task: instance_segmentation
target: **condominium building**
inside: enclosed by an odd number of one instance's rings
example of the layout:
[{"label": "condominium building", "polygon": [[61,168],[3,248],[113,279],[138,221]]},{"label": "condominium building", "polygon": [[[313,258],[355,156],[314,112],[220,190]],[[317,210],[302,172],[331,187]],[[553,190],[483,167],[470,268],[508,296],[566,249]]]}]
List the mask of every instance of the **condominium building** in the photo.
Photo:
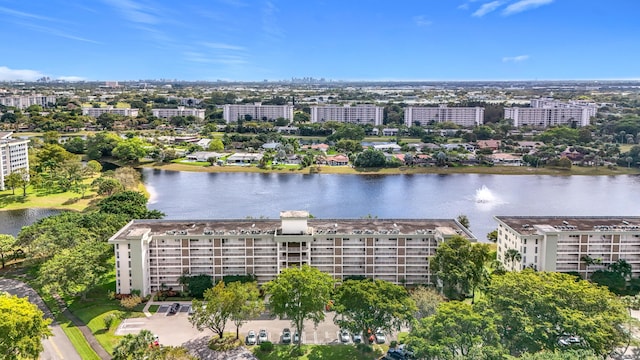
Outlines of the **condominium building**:
[{"label": "condominium building", "polygon": [[27,175],[29,170],[28,149],[29,140],[23,139],[11,139],[12,132],[0,132],[0,190],[5,190],[5,178],[12,173],[17,171],[20,169],[25,169]]},{"label": "condominium building", "polygon": [[255,103],[253,104],[227,104],[223,106],[223,117],[226,123],[235,122],[239,120],[244,120],[249,116],[252,120],[273,121],[279,118],[283,118],[293,122],[293,115],[294,105],[263,105],[260,103]]},{"label": "condominium building", "polygon": [[55,96],[35,95],[28,95],[26,96],[10,96],[0,97],[0,105],[15,107],[20,109],[24,109],[30,106],[35,105],[39,105],[43,107],[48,107],[53,104],[55,104],[57,99]]},{"label": "condominium building", "polygon": [[126,293],[139,289],[144,296],[165,287],[181,288],[179,276],[205,274],[219,280],[226,275],[255,274],[259,285],[273,279],[285,268],[308,264],[330,274],[339,282],[350,276],[361,276],[408,284],[424,284],[432,282],[428,259],[432,255],[440,242],[454,235],[460,235],[475,242],[473,234],[455,220],[397,219],[310,219],[307,211],[282,211],[279,220],[257,219],[227,220],[133,220],[108,240],[115,246],[117,293]]},{"label": "condominium building", "polygon": [[96,118],[105,113],[115,114],[118,115],[130,117],[137,117],[139,113],[139,109],[125,108],[117,108],[110,105],[104,108],[82,107],[82,114],[86,116],[90,116]]},{"label": "condominium building", "polygon": [[153,116],[160,118],[169,118],[177,116],[193,116],[200,119],[205,119],[205,110],[201,109],[185,108],[184,106],[180,106],[176,109],[161,108],[159,109],[152,109]]},{"label": "condominium building", "polygon": [[563,102],[548,98],[530,99],[531,107],[527,108],[511,107],[513,108],[505,108],[504,118],[512,120],[515,127],[525,126],[538,127],[544,128],[544,127],[565,125],[572,126],[589,126],[591,117],[595,116],[597,111],[597,105],[593,103],[578,101]]},{"label": "condominium building", "polygon": [[[640,276],[640,217],[534,217],[496,216],[495,219],[498,223],[497,257],[508,270],[519,270],[529,267],[542,271],[577,272],[585,278],[587,274],[604,267],[622,258],[632,265],[633,277]],[[587,257],[601,260],[601,265],[589,266],[582,260]]]},{"label": "condominium building", "polygon": [[484,107],[448,107],[444,104],[437,107],[407,107],[404,111],[404,120],[407,127],[415,125],[425,127],[430,124],[437,123],[449,122],[466,127],[472,127],[482,125],[484,121]]},{"label": "condominium building", "polygon": [[330,121],[334,121],[344,123],[363,124],[361,125],[369,124],[375,126],[382,125],[384,117],[383,107],[368,105],[363,105],[351,106],[347,105],[343,106],[315,106],[311,107],[311,123],[318,123]]}]

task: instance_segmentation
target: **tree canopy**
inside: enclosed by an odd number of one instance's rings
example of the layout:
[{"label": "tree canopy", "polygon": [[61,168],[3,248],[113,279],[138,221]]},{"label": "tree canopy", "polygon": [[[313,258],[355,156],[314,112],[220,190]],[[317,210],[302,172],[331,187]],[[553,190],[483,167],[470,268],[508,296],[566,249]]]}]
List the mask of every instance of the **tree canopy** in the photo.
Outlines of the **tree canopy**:
[{"label": "tree canopy", "polygon": [[269,306],[273,313],[279,316],[287,318],[291,320],[294,328],[301,334],[304,327],[303,320],[310,320],[317,324],[325,318],[324,310],[331,297],[334,281],[330,275],[310,266],[305,264],[300,267],[293,267],[284,269],[276,278],[263,285],[265,292],[270,295],[269,302]]},{"label": "tree canopy", "polygon": [[2,359],[15,360],[31,358],[36,359],[43,349],[41,340],[51,335],[48,325],[52,321],[49,319],[45,319],[41,310],[35,305],[29,302],[27,298],[21,298],[0,292],[0,332],[0,354],[2,354]]}]

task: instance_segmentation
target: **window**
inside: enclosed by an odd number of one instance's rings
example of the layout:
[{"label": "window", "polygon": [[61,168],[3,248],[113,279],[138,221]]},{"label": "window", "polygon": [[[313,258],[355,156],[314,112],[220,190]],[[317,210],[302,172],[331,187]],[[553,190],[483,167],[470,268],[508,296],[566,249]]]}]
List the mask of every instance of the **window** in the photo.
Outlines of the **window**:
[{"label": "window", "polygon": [[538,252],[538,248],[536,245],[535,249],[534,253],[535,252],[536,255]]},{"label": "window", "polygon": [[131,248],[131,244],[129,243],[128,245],[127,243],[128,246],[129,251]]}]

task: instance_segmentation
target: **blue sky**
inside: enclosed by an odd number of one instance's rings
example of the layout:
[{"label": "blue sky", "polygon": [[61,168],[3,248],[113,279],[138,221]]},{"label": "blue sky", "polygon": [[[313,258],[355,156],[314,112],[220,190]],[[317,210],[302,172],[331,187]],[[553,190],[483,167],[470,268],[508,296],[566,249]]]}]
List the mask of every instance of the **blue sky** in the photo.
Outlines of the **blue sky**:
[{"label": "blue sky", "polygon": [[0,80],[33,80],[42,75],[57,79],[116,80],[157,79],[202,80],[277,80],[308,76],[339,80],[541,80],[570,79],[640,79],[640,1],[634,0],[318,0],[50,0],[46,1],[0,0],[0,32],[3,50],[0,59]]}]

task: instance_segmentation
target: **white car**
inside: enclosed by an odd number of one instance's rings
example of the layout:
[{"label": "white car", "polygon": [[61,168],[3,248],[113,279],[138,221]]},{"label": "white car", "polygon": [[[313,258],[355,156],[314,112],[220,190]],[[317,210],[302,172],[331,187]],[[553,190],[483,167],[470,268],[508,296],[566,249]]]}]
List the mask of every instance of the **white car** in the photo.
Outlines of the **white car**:
[{"label": "white car", "polygon": [[357,344],[357,343],[361,343],[362,342],[362,338],[361,334],[357,333],[354,333],[353,336],[353,342]]},{"label": "white car", "polygon": [[384,334],[381,329],[378,329],[375,334],[375,340],[377,344],[382,344],[386,342],[386,338]]},{"label": "white car", "polygon": [[265,329],[260,329],[258,335],[258,344],[260,344],[264,342],[268,341],[268,337],[267,332]]},{"label": "white car", "polygon": [[254,330],[250,330],[246,338],[246,344],[249,345],[256,345],[257,343],[257,336]]},{"label": "white car", "polygon": [[340,336],[339,337],[341,342],[346,343],[348,343],[350,339],[350,335],[348,331],[344,329],[343,328],[340,332]]}]

